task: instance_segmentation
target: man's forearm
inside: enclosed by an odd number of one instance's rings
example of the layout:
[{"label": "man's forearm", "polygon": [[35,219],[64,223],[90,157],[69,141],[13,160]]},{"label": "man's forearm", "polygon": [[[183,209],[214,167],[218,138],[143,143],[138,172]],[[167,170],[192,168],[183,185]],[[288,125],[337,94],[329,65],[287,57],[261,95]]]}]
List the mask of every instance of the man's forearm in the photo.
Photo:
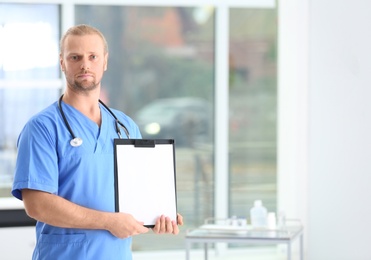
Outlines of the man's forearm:
[{"label": "man's forearm", "polygon": [[65,199],[59,196],[52,194],[40,191],[26,189],[22,191],[22,195],[26,211],[30,217],[42,222],[55,226],[67,228],[96,229],[109,229],[110,223],[108,216],[110,213],[90,209],[80,206]]}]

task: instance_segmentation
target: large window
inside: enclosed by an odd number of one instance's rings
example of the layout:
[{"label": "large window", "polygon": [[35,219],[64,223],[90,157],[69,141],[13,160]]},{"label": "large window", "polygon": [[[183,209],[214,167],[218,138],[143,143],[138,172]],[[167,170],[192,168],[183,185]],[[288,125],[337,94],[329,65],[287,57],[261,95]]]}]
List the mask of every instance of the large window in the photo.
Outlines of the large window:
[{"label": "large window", "polygon": [[260,199],[269,211],[276,212],[277,208],[276,184],[277,142],[277,60],[276,52],[277,48],[277,34],[276,9],[253,9],[243,8],[239,9],[233,8],[230,12],[230,48],[229,65],[230,69],[229,86],[229,112],[230,190],[230,215],[243,216],[248,216],[254,200]]},{"label": "large window", "polygon": [[55,101],[60,92],[62,86],[60,78],[58,53],[60,32],[59,7],[55,5],[19,4],[0,4],[0,116],[2,124],[0,128],[0,198],[12,197],[10,193],[13,177],[16,154],[16,143],[18,135],[26,121],[33,115],[51,103]]},{"label": "large window", "polygon": [[[229,48],[225,53],[217,53],[217,41],[221,24],[217,22],[218,6],[135,6],[135,0],[132,6],[107,5],[102,0],[99,5],[70,3],[60,9],[58,5],[36,4],[0,4],[0,117],[4,123],[0,130],[0,199],[10,197],[16,154],[16,141],[21,128],[30,117],[48,105],[57,100],[63,85],[58,63],[58,44],[62,28],[81,23],[90,24],[100,29],[107,38],[110,53],[107,71],[102,82],[102,98],[109,106],[123,111],[137,122],[145,138],[174,138],[176,142],[176,158],[178,210],[185,218],[185,224],[179,236],[158,236],[151,233],[134,237],[133,251],[183,249],[185,230],[201,225],[206,218],[214,217],[219,206],[216,194],[224,194],[215,183],[222,174],[228,175],[229,182],[223,183],[228,193],[228,216],[249,217],[249,210],[255,199],[261,199],[270,211],[276,211],[277,121],[277,59],[276,55],[277,39],[276,11],[272,3],[269,8],[229,7],[227,19],[221,22],[228,24],[228,38]],[[216,96],[222,103],[229,104],[227,125],[223,126],[229,134],[224,160],[228,161],[228,172],[218,171],[216,153],[220,140],[216,134],[216,123],[219,119]],[[219,97],[216,80],[219,73],[224,73],[229,80],[226,96]],[[228,56],[229,70],[220,72],[217,59],[218,54]]]}]

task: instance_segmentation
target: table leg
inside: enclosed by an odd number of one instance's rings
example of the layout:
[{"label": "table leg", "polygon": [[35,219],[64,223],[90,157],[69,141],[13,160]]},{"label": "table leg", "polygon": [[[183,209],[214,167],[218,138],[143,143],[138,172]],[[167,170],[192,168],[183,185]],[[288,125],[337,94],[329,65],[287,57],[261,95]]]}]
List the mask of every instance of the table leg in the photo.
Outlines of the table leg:
[{"label": "table leg", "polygon": [[208,245],[207,241],[204,245],[204,259],[207,260],[208,260]]},{"label": "table leg", "polygon": [[300,237],[300,260],[304,260],[304,254],[303,239],[303,234],[301,234]]},{"label": "table leg", "polygon": [[287,244],[287,259],[290,260],[291,260],[291,242],[290,240]]},{"label": "table leg", "polygon": [[191,243],[187,241],[186,242],[186,260],[189,260],[190,258],[190,245]]}]

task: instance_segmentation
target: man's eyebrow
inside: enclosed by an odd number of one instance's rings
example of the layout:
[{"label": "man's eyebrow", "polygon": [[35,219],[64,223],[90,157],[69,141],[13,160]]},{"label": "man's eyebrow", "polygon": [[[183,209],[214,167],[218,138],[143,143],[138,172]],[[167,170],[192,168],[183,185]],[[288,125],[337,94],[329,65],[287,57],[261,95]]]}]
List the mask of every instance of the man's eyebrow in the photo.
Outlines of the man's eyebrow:
[{"label": "man's eyebrow", "polygon": [[[83,53],[75,52],[72,52],[68,53],[68,55],[83,55]],[[85,53],[89,54],[97,54],[99,53],[95,51],[92,51],[88,52]]]},{"label": "man's eyebrow", "polygon": [[67,54],[69,55],[67,56],[76,55],[82,55],[79,53],[75,52],[71,52]]}]

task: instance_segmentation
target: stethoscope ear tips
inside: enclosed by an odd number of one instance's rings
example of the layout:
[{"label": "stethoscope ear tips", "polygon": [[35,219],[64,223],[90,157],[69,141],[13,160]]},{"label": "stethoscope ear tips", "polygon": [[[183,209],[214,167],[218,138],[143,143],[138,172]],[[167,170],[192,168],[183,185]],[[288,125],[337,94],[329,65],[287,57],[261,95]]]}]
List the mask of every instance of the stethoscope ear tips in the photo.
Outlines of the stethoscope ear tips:
[{"label": "stethoscope ear tips", "polygon": [[71,146],[76,147],[80,146],[83,142],[83,140],[81,138],[77,137],[73,139],[70,141]]}]

